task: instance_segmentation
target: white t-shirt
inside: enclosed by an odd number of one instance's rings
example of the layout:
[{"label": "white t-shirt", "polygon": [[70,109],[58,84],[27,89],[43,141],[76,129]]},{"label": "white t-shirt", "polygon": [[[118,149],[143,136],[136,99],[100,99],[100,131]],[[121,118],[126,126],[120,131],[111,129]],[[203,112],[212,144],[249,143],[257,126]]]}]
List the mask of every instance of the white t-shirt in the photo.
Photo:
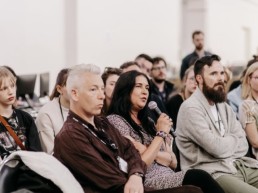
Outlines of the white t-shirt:
[{"label": "white t-shirt", "polygon": [[211,111],[215,120],[215,122],[216,126],[219,131],[221,136],[224,136],[225,132],[224,125],[221,118],[219,113],[216,107],[216,105],[211,105]]}]

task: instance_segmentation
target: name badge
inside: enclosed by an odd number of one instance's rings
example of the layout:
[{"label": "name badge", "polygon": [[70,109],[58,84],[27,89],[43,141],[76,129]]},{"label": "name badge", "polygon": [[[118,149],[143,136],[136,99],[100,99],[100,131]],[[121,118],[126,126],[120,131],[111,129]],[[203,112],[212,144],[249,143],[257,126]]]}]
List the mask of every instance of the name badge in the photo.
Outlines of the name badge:
[{"label": "name badge", "polygon": [[128,165],[126,161],[122,158],[118,156],[117,159],[119,163],[119,166],[120,170],[126,173],[128,173]]}]

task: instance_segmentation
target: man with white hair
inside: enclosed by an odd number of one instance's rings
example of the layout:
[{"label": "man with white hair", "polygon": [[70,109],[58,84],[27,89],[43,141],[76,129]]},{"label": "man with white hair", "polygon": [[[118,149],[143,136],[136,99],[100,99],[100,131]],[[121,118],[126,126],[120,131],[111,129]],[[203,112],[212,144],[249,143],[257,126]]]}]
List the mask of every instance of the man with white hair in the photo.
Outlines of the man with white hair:
[{"label": "man with white hair", "polygon": [[[144,193],[142,176],[146,171],[146,164],[142,161],[138,152],[130,141],[120,135],[119,131],[112,126],[105,117],[96,116],[101,113],[105,96],[104,93],[104,84],[102,80],[99,67],[92,65],[86,65],[82,64],[74,67],[69,73],[66,85],[70,100],[70,109],[68,117],[61,130],[55,138],[54,156],[70,169],[74,176],[79,181],[85,192],[90,193]],[[184,192],[191,193],[202,193],[199,188],[192,186],[185,186],[177,188],[152,191],[147,191],[154,193],[180,193]]]},{"label": "man with white hair", "polygon": [[73,174],[82,186],[85,192],[120,192],[124,190],[126,192],[134,192],[143,193],[143,188],[142,177],[146,170],[146,166],[135,148],[128,140],[120,136],[119,132],[110,125],[106,118],[96,116],[100,114],[103,105],[103,101],[105,97],[104,92],[104,86],[99,67],[92,65],[77,65],[70,71],[67,81],[67,90],[70,97],[70,111],[67,119],[62,129],[55,139],[54,156],[70,169]]}]

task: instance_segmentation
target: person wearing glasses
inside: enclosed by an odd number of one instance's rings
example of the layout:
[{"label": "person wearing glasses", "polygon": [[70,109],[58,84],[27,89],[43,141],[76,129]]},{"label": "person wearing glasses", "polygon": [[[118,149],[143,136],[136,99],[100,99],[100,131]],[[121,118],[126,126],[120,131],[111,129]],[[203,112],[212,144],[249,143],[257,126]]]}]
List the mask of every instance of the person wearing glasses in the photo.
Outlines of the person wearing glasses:
[{"label": "person wearing glasses", "polygon": [[174,84],[166,80],[167,76],[167,65],[166,60],[160,57],[156,57],[154,58],[153,59],[153,65],[151,71],[151,81],[152,93],[156,95],[160,98],[164,105],[164,107],[166,103],[170,94],[174,91]]},{"label": "person wearing glasses", "polygon": [[243,101],[241,105],[240,104],[239,115],[239,119],[246,133],[248,139],[252,147],[252,156],[253,154],[256,159],[258,159],[258,62],[256,62],[250,66],[247,70],[243,80],[242,87],[242,95]]},{"label": "person wearing glasses", "polygon": [[[146,171],[146,164],[142,161],[138,152],[129,140],[121,136],[118,130],[113,127],[104,116],[99,116],[104,103],[105,96],[104,93],[104,84],[101,76],[99,67],[91,64],[85,65],[75,65],[69,73],[66,86],[68,94],[70,97],[70,109],[69,114],[61,130],[57,135],[55,139],[54,156],[68,168],[81,185],[85,193],[141,193],[145,192],[143,185],[144,175]],[[188,186],[164,191],[166,193],[180,193],[184,192],[191,193],[201,193],[201,190],[196,187]],[[153,193],[162,193],[163,191],[154,191]]]},{"label": "person wearing glasses", "polygon": [[38,130],[42,148],[45,153],[51,154],[53,153],[54,143],[54,139],[57,134],[60,130],[62,128],[63,124],[67,117],[69,109],[69,99],[66,88],[66,82],[68,74],[69,69],[65,68],[60,71],[57,77],[55,86],[50,97],[50,101],[41,108],[36,119],[36,123]]}]

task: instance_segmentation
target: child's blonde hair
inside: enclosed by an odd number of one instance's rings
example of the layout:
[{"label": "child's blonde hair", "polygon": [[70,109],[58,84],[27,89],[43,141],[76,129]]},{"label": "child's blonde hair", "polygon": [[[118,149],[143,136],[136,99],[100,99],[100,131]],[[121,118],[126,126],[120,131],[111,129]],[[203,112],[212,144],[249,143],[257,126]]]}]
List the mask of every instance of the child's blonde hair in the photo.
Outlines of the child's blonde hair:
[{"label": "child's blonde hair", "polygon": [[1,88],[4,81],[4,79],[5,81],[8,77],[11,83],[12,84],[16,84],[16,77],[12,74],[13,73],[9,71],[6,67],[0,66],[0,86]]}]

